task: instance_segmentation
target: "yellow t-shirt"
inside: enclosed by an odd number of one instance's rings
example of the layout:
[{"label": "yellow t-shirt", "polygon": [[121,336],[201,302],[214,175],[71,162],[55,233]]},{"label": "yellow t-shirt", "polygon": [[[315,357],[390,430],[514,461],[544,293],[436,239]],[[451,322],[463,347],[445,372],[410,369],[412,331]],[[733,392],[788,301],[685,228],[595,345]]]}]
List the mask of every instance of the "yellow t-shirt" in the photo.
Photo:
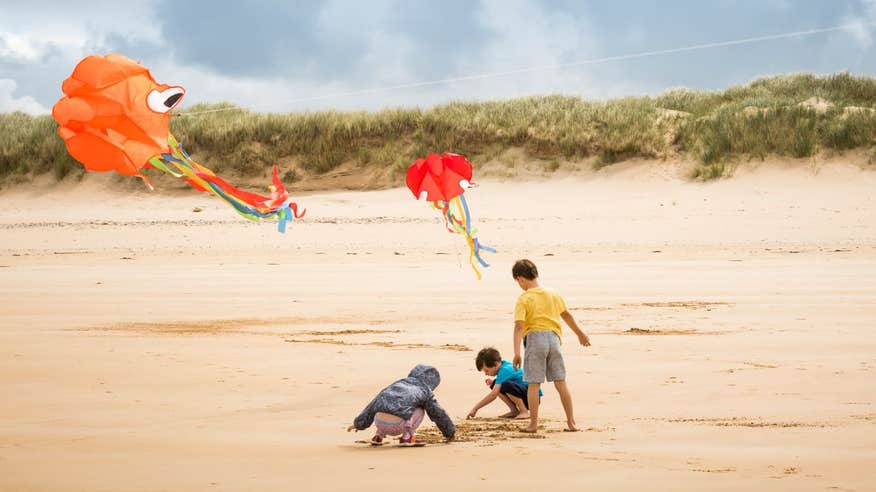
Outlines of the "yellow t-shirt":
[{"label": "yellow t-shirt", "polygon": [[561,339],[562,335],[561,319],[560,314],[567,310],[566,304],[561,296],[553,290],[540,287],[525,290],[519,297],[515,308],[514,321],[523,321],[524,325],[523,333],[525,337],[529,332],[536,331],[549,330],[554,331]]}]

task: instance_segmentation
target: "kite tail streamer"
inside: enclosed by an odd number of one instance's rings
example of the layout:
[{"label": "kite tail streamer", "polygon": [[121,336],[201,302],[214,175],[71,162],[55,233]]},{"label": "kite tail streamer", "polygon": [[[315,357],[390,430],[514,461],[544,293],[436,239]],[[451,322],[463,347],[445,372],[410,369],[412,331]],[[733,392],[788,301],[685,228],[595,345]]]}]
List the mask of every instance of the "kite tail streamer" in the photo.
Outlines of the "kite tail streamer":
[{"label": "kite tail streamer", "polygon": [[482,250],[491,253],[497,253],[494,248],[481,244],[477,237],[477,230],[471,228],[471,218],[467,203],[463,195],[459,195],[448,201],[433,202],[433,206],[440,211],[441,211],[445,221],[445,226],[449,232],[456,233],[462,235],[466,238],[470,250],[469,259],[470,265],[477,275],[478,281],[483,277],[477,267],[478,263],[485,268],[491,266],[484,261],[480,254]]},{"label": "kite tail streamer", "polygon": [[151,158],[149,162],[152,166],[170,175],[188,182],[193,188],[210,193],[231,205],[238,214],[252,221],[277,218],[278,222],[278,231],[284,234],[287,221],[302,218],[307,210],[298,211],[298,205],[289,198],[288,193],[278,176],[278,169],[274,165],[272,175],[271,196],[265,196],[237,189],[207,168],[192,160],[182,145],[170,134],[167,141],[172,152]]}]

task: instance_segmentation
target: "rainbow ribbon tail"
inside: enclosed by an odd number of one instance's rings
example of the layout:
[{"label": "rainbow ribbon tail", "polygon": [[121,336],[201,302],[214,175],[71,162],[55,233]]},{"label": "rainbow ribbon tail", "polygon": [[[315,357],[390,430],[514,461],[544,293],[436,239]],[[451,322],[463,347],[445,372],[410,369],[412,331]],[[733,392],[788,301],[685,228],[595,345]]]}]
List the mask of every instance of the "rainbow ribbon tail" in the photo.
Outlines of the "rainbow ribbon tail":
[{"label": "rainbow ribbon tail", "polygon": [[265,219],[278,219],[278,232],[285,233],[287,221],[304,217],[306,210],[298,211],[298,205],[289,198],[288,192],[278,176],[278,168],[273,165],[271,193],[270,197],[238,189],[218,176],[211,170],[193,160],[173,135],[169,135],[167,140],[172,152],[153,157],[149,162],[151,166],[177,178],[182,179],[199,191],[210,193],[228,203],[240,215],[252,221],[259,221]]},{"label": "rainbow ribbon tail", "polygon": [[490,266],[481,256],[481,251],[496,253],[495,249],[489,246],[481,244],[477,236],[477,230],[471,228],[471,218],[467,202],[462,194],[448,201],[432,202],[433,207],[441,211],[445,222],[445,226],[449,232],[463,235],[466,239],[470,249],[469,260],[471,266],[477,276],[478,280],[482,280],[482,276],[477,266],[478,264],[485,268]]}]

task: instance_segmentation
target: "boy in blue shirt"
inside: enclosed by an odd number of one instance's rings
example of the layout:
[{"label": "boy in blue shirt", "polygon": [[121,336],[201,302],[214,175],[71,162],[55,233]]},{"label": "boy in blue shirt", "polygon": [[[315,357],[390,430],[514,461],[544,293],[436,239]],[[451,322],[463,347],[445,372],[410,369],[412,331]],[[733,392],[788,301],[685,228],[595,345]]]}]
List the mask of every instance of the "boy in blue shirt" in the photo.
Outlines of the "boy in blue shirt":
[{"label": "boy in blue shirt", "polygon": [[523,370],[514,368],[511,362],[502,359],[500,353],[495,348],[489,347],[481,350],[476,357],[476,368],[493,379],[488,378],[484,381],[491,390],[482,400],[478,402],[468,414],[466,418],[474,418],[479,410],[499,397],[510,409],[507,413],[500,415],[500,418],[516,418],[523,419],[530,418],[528,398],[528,383],[523,381]]}]

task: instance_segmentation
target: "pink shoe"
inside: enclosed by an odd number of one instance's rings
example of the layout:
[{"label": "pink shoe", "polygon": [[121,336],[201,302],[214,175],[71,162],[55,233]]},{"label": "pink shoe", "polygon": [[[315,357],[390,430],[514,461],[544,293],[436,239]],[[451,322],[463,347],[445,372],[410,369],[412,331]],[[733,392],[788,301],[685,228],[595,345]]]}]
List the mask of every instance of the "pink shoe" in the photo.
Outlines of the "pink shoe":
[{"label": "pink shoe", "polygon": [[399,446],[416,446],[417,442],[414,436],[410,435],[411,436],[405,437],[404,436],[399,439]]}]

